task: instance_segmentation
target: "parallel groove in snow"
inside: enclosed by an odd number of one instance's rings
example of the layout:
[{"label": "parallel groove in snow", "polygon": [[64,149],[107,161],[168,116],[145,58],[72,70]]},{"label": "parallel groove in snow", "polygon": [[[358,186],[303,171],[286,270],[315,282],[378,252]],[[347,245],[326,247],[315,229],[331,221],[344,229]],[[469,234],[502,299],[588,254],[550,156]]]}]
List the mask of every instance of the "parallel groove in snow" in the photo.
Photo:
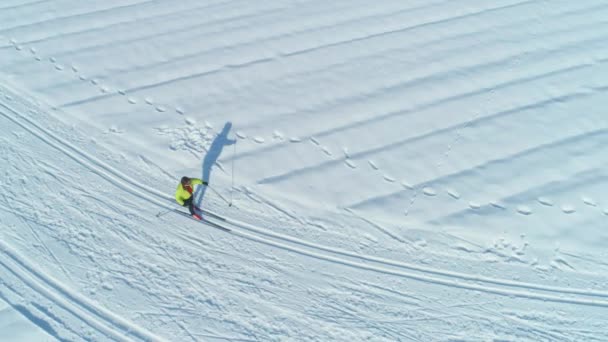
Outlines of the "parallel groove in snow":
[{"label": "parallel groove in snow", "polygon": [[[584,289],[564,288],[497,279],[454,272],[433,269],[385,259],[361,255],[339,249],[311,243],[295,238],[276,233],[238,221],[228,219],[228,222],[243,230],[233,230],[232,234],[240,236],[244,238],[316,258],[361,269],[384,273],[451,287],[479,291],[501,295],[556,302],[603,307],[608,307],[608,301],[583,298],[566,298],[563,294],[574,294],[581,296],[608,298],[608,293]],[[5,104],[1,104],[10,114],[0,110],[1,114],[67,155],[104,178],[112,181],[116,186],[133,193],[161,207],[165,207],[170,198],[157,190],[148,188],[133,181],[130,177],[126,176],[55,135],[50,131],[39,126],[31,119],[24,116]],[[508,287],[522,288],[524,291],[506,289],[470,284],[462,281],[480,282]],[[530,292],[530,290],[559,293],[559,296]],[[379,264],[379,266],[364,264],[361,260]],[[417,274],[404,271],[399,269],[421,272],[423,274]],[[32,111],[32,106],[22,102],[21,106],[29,106]],[[28,125],[23,124],[21,120],[27,121]],[[435,277],[437,276],[447,277],[445,279]],[[133,190],[134,186],[141,190]],[[398,269],[387,268],[388,266]]]}]

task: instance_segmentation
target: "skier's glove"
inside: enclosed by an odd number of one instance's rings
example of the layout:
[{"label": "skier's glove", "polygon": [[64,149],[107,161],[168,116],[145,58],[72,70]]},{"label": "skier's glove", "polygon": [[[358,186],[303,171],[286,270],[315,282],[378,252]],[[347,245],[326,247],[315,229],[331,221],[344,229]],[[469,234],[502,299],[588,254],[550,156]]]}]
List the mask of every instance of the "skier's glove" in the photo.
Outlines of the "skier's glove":
[{"label": "skier's glove", "polygon": [[208,186],[206,185],[208,185],[208,182],[206,181],[202,181],[202,185]]}]

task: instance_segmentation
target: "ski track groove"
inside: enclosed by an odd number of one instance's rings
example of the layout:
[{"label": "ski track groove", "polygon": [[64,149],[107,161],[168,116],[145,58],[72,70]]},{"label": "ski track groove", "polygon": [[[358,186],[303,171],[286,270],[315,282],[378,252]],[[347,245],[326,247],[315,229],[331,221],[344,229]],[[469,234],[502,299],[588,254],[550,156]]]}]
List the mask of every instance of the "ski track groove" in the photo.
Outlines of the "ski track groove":
[{"label": "ski track groove", "polygon": [[[512,163],[521,158],[525,158],[549,150],[555,150],[573,143],[583,142],[590,137],[594,137],[598,138],[608,134],[608,129],[602,127],[601,129],[591,130],[579,133],[568,137],[527,148],[497,159],[492,159],[470,167],[466,169],[454,172],[420,182],[412,185],[413,187],[418,188],[429,186],[444,184],[448,184],[451,179],[458,178],[465,178],[470,175],[476,174],[484,170],[491,170],[494,166],[503,165],[506,163]],[[347,207],[358,207],[374,200],[383,200],[398,196],[402,192],[400,191],[371,199],[351,204]],[[602,146],[597,146],[596,149],[600,150]]]},{"label": "ski track groove", "polygon": [[[177,82],[203,77],[234,69],[243,68],[258,64],[276,61],[279,58],[291,57],[302,54],[319,50],[328,47],[333,47],[359,41],[361,40],[357,38],[352,38],[339,43],[321,45],[308,49],[297,52],[283,53],[278,56],[270,56],[259,58],[251,59],[241,62],[225,65],[207,70],[173,78],[149,84],[141,85],[129,88],[127,92],[135,92],[147,90],[170,84]],[[118,94],[106,94],[76,101],[61,105],[67,107],[86,103],[116,96]],[[355,94],[354,98],[363,98],[372,96],[374,94]],[[193,58],[198,57],[203,53],[209,53],[207,52],[196,53],[186,58]],[[371,35],[378,38],[387,32]],[[382,88],[375,92],[384,92],[388,89]],[[343,102],[349,100],[346,98],[339,102]],[[228,47],[235,48],[240,45],[233,46]],[[525,4],[533,1],[524,1]],[[411,29],[413,27],[408,27],[406,31]],[[284,37],[279,35],[276,39]],[[224,46],[220,49],[224,50],[226,47]],[[313,28],[307,31],[314,31]],[[459,72],[458,69],[452,72]],[[218,50],[213,48],[211,51]],[[397,31],[404,31],[402,29]],[[426,26],[427,24],[422,25]]]},{"label": "ski track groove", "polygon": [[72,18],[81,18],[86,17],[93,16],[97,14],[106,12],[109,13],[113,11],[120,10],[127,8],[141,6],[139,5],[150,3],[154,3],[163,0],[145,0],[145,1],[112,7],[95,10],[90,12],[76,13],[60,17],[56,17],[36,22],[18,25],[12,27],[4,28],[0,30],[0,34],[5,34],[9,32],[30,27],[35,26],[51,23]]},{"label": "ski track groove", "polygon": [[[96,33],[119,26],[130,26],[130,24],[136,23],[142,25],[149,24],[153,24],[154,21],[169,19],[174,16],[178,17],[182,17],[184,13],[190,13],[193,11],[212,8],[216,6],[220,7],[225,3],[216,3],[216,4],[200,6],[157,14],[143,18],[137,18],[130,20],[125,20],[92,28],[88,28],[84,30],[70,32],[47,36],[30,40],[20,41],[21,44],[28,45],[33,45],[41,43],[46,43],[55,40],[64,39],[72,36],[76,36],[91,33]],[[175,34],[187,29],[211,24],[207,21],[206,23],[188,27],[184,27],[180,30],[170,31],[166,33],[166,35]],[[64,57],[74,52],[81,51],[80,50],[66,50],[65,52],[55,55],[57,57]],[[111,45],[119,45],[120,40],[112,40],[118,44],[109,44],[98,46],[101,48]],[[148,21],[152,21],[152,23],[148,23]]]},{"label": "ski track groove", "polygon": [[[420,104],[413,108],[405,110],[399,110],[381,114],[372,118],[362,120],[339,127],[313,133],[312,135],[322,137],[327,137],[333,134],[350,129],[361,127],[384,120],[415,113],[419,111],[434,108],[471,97],[484,94],[490,91],[496,92],[512,86],[540,80],[551,77],[591,67],[599,63],[593,63],[585,62],[580,64],[571,65],[555,70],[548,71],[532,76],[528,75],[518,78],[505,81],[498,84],[490,84],[464,93],[453,95],[435,100],[431,102]],[[330,107],[326,108],[315,109],[314,112],[320,113],[336,111],[337,107],[342,103],[348,103],[375,96],[383,92],[381,89],[371,93],[358,94],[345,99],[341,99]],[[240,153],[235,160],[248,157],[260,152],[264,152],[285,147],[285,144],[279,144],[264,148],[264,150],[256,150]],[[425,137],[431,137],[444,131],[461,129],[467,123],[464,122],[444,129],[437,132],[430,132],[426,135],[417,136],[421,139]],[[394,87],[403,86],[407,88],[419,86],[420,79],[408,81]],[[385,147],[381,147],[377,149],[371,150],[367,153],[359,151],[359,155],[351,155],[351,158],[364,157],[368,154],[373,154]],[[403,140],[400,144],[399,142],[392,145],[396,148],[402,144],[406,144],[414,139],[410,140]],[[511,58],[508,58],[493,64],[500,65]],[[477,119],[476,123],[485,119],[488,115]],[[560,98],[553,98],[546,102],[558,100]],[[479,72],[479,70],[470,70],[467,72]],[[443,78],[433,75],[429,77]],[[448,71],[452,73],[459,73],[456,71]],[[517,55],[520,57],[528,54]],[[522,110],[528,109],[522,106]],[[538,103],[539,106],[544,103]],[[598,88],[597,91],[602,90]]]},{"label": "ski track groove", "polygon": [[[497,279],[424,267],[397,261],[362,255],[336,248],[316,244],[227,218],[225,222],[239,229],[232,229],[231,233],[246,239],[318,259],[359,269],[382,273],[449,287],[483,292],[499,295],[571,304],[604,307],[608,307],[608,301],[589,298],[591,297],[608,298],[608,292],[583,289],[556,287],[522,282]],[[148,189],[101,161],[62,139],[4,103],[0,104],[7,111],[0,111],[1,115],[17,124],[46,143],[62,152],[80,164],[122,189],[163,208],[169,208],[170,196],[162,193],[155,189]],[[470,282],[498,285],[499,287],[477,285]],[[552,292],[559,295],[537,293],[533,291]],[[213,219],[207,219],[213,223],[224,225]],[[30,114],[41,115],[34,109]],[[506,289],[511,287],[523,289],[521,290]],[[420,274],[404,271],[405,270],[419,272]],[[362,262],[373,262],[373,266]],[[22,106],[32,106],[22,102]],[[335,256],[318,252],[331,253]],[[576,296],[568,298],[567,294]],[[89,305],[88,309],[96,309]],[[134,186],[140,190],[133,190]]]},{"label": "ski track groove", "polygon": [[[403,140],[380,146],[368,150],[352,153],[349,159],[361,160],[372,156],[379,152],[400,148],[409,144],[442,134],[449,133],[464,129],[474,124],[478,124],[533,109],[538,109],[559,102],[564,102],[587,97],[594,95],[593,92],[586,91],[572,94],[568,94],[539,101],[511,109],[498,112],[471,120],[445,128],[431,131],[423,135],[407,138]],[[343,164],[344,159],[338,160],[328,160],[309,166],[259,180],[258,183],[262,184],[266,184],[289,180],[289,179],[311,171],[320,172],[327,172],[327,169]]]},{"label": "ski track groove", "polygon": [[[141,340],[158,341],[164,341],[160,338],[116,315],[110,311],[96,304],[87,298],[70,289],[54,278],[34,266],[5,242],[0,241],[0,252],[8,258],[0,258],[0,264],[9,271],[19,278],[28,286],[60,307],[69,312],[96,330],[110,338],[120,341],[131,341],[128,335],[134,335]],[[116,329],[122,330],[122,332],[116,331]]]}]

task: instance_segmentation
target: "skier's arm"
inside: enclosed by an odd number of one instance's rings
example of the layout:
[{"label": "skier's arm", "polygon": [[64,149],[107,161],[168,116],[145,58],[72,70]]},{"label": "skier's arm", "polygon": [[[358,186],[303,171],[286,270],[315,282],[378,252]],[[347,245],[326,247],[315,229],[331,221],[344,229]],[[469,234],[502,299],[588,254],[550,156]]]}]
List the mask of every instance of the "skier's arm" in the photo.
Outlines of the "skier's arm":
[{"label": "skier's arm", "polygon": [[182,206],[184,205],[184,200],[182,198],[180,189],[179,187],[175,194],[175,198],[178,203]]},{"label": "skier's arm", "polygon": [[200,180],[202,179],[195,178],[191,178],[191,183],[192,185],[199,184],[208,185],[208,182],[204,181]]}]

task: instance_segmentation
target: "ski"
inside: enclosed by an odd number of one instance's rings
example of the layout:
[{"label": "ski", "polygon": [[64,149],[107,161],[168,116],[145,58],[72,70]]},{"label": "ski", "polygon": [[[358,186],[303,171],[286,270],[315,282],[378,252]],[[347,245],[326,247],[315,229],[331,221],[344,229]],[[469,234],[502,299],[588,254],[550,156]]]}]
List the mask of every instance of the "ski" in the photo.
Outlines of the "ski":
[{"label": "ski", "polygon": [[[177,209],[174,209],[173,212],[186,217],[192,220],[215,228],[226,232],[231,232],[231,229],[230,229],[219,224],[211,221],[205,218],[206,217],[201,217],[201,219],[198,219],[193,217],[188,213],[181,211]],[[205,212],[201,210],[202,213],[205,214]]]},{"label": "ski", "polygon": [[208,211],[201,208],[196,207],[194,208],[205,215],[209,216],[214,218],[225,222],[226,220],[225,218],[219,215]]}]

